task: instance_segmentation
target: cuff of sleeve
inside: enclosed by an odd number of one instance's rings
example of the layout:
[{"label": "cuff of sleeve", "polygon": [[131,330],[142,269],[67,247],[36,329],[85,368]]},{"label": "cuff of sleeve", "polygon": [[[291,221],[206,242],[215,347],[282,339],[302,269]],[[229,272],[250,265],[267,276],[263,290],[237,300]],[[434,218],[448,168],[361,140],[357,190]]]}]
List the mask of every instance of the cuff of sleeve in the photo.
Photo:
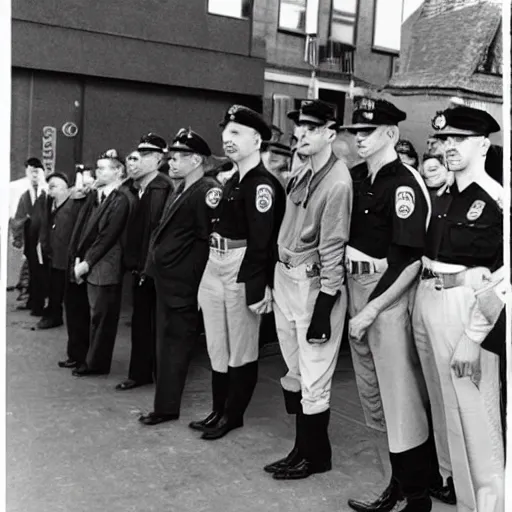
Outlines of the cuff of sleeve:
[{"label": "cuff of sleeve", "polygon": [[477,300],[478,306],[480,310],[485,317],[491,324],[495,323],[500,315],[502,310],[504,306],[504,303],[498,295],[492,290],[478,296]]},{"label": "cuff of sleeve", "polygon": [[323,285],[320,289],[320,292],[331,296],[336,296],[340,291],[340,290],[328,288],[324,286]]},{"label": "cuff of sleeve", "polygon": [[246,298],[246,302],[247,306],[258,303],[263,299],[265,295],[266,281],[264,274],[262,277],[258,276],[245,283]]}]

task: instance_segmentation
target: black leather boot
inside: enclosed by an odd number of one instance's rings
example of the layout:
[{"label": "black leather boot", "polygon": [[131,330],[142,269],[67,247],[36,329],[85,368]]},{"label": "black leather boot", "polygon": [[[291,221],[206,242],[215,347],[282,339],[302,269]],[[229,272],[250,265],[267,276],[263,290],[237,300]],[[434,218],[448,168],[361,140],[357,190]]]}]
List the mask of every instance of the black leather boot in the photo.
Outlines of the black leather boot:
[{"label": "black leather boot", "polygon": [[296,464],[299,456],[299,449],[298,449],[300,442],[299,435],[301,431],[299,424],[300,420],[299,415],[302,414],[302,405],[301,403],[302,395],[301,391],[294,392],[282,388],[286,410],[288,414],[292,414],[296,416],[295,439],[294,447],[287,456],[265,466],[263,470],[269,473],[274,473],[277,471],[282,469],[287,466]]},{"label": "black leather boot", "polygon": [[229,374],[229,390],[225,410],[223,415],[214,426],[205,428],[201,438],[207,440],[214,440],[222,438],[230,431],[243,426],[243,417],[251,399],[257,382],[258,372],[258,362],[255,361],[239,367],[230,367],[228,372]]},{"label": "black leather boot", "polygon": [[294,480],[307,478],[313,474],[326,472],[332,469],[332,452],[328,434],[328,427],[330,416],[330,410],[328,409],[321,413],[313,415],[308,415],[302,414],[298,415],[299,420],[298,424],[299,438],[298,455],[295,460],[295,464],[290,464],[273,473],[273,478],[279,480]]},{"label": "black leather boot", "polygon": [[189,427],[195,430],[202,431],[206,428],[210,428],[216,425],[223,415],[229,387],[229,377],[228,373],[217,372],[212,370],[212,396],[213,400],[212,411],[204,420],[194,421],[189,424]]},{"label": "black leather boot", "polygon": [[395,507],[397,503],[403,499],[398,481],[393,476],[388,486],[376,500],[372,502],[365,502],[351,499],[347,500],[350,507],[358,512],[389,512]]}]

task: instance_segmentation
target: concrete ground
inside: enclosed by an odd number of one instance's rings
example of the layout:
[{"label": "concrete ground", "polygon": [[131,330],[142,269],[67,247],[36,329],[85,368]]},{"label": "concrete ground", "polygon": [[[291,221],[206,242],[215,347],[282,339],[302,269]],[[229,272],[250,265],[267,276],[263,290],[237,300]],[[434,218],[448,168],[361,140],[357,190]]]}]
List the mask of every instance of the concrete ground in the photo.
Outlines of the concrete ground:
[{"label": "concrete ground", "polygon": [[[114,386],[126,376],[129,357],[129,309],[125,307],[121,321],[111,374],[105,377],[73,378],[70,371],[58,368],[57,361],[65,356],[66,332],[64,327],[41,332],[31,330],[37,320],[15,309],[16,291],[7,294],[7,511],[12,512],[86,512],[107,510],[111,512],[267,512],[325,512],[350,510],[346,504],[348,497],[374,497],[386,486],[389,476],[385,435],[368,430],[364,423],[349,355],[346,349],[341,353],[334,380],[330,433],[333,446],[333,471],[300,481],[279,483],[262,471],[262,466],[289,452],[293,442],[293,423],[285,413],[279,383],[284,368],[280,356],[267,357],[261,361],[259,382],[242,429],[235,430],[222,439],[212,442],[200,440],[198,434],[187,427],[189,421],[200,418],[210,411],[210,376],[208,360],[203,347],[199,346],[189,373],[180,420],[151,427],[142,426],[137,420],[138,414],[152,409],[153,387],[149,386],[126,392],[115,391]],[[455,512],[455,508],[434,502],[435,512]]]}]

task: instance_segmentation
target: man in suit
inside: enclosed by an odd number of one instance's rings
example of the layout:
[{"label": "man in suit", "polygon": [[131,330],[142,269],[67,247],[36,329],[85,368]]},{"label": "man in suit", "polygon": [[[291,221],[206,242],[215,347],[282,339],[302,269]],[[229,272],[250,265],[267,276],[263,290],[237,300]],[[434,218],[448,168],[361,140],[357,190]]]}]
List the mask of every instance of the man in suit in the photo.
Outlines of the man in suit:
[{"label": "man in suit", "polygon": [[125,191],[119,190],[124,167],[116,150],[110,150],[100,156],[97,162],[95,189],[90,192],[80,213],[71,239],[69,259],[70,269],[70,279],[78,285],[86,288],[90,318],[88,347],[84,346],[86,342],[85,337],[80,338],[82,345],[78,351],[76,362],[81,364],[73,371],[73,376],[83,376],[105,374],[109,374],[117,330],[121,303],[121,294],[123,270],[121,240],[130,212],[130,199]]},{"label": "man in suit", "polygon": [[153,382],[154,365],[155,361],[156,329],[155,321],[156,311],[156,293],[153,279],[143,273],[145,267],[151,235],[159,222],[167,199],[173,188],[170,178],[159,170],[167,144],[165,140],[157,135],[151,133],[142,137],[136,152],[132,152],[127,159],[128,179],[123,185],[133,197],[134,206],[126,236],[126,242],[124,246],[124,260],[125,268],[132,273],[133,279],[132,288],[133,306],[131,326],[131,354],[128,374],[128,378],[116,386],[116,390],[128,390]]},{"label": "man in suit", "polygon": [[29,297],[26,305],[22,305],[18,309],[31,309],[31,316],[42,316],[45,305],[47,282],[41,247],[39,243],[40,228],[46,205],[46,183],[42,164],[38,158],[30,158],[25,163],[25,172],[30,186],[20,197],[13,224],[14,237],[13,246],[20,249],[23,244],[24,254],[27,259],[29,272]]},{"label": "man in suit", "polygon": [[180,185],[169,198],[160,223],[152,235],[145,273],[153,278],[156,286],[157,308],[157,360],[156,387],[153,411],[139,418],[144,425],[154,425],[179,418],[181,399],[189,364],[197,337],[199,318],[197,298],[199,286],[209,255],[209,238],[212,214],[219,203],[222,193],[219,183],[213,178],[204,176],[204,165],[211,152],[206,142],[196,133],[188,129],[183,129],[178,132],[170,149],[170,170],[172,178],[180,179]]}]

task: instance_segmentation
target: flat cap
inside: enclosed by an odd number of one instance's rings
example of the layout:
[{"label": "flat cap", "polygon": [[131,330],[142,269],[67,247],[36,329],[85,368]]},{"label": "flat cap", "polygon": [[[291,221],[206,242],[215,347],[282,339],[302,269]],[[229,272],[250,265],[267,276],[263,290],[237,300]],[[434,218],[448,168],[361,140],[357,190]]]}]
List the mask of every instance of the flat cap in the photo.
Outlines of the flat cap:
[{"label": "flat cap", "polygon": [[62,180],[69,186],[69,180],[65,173],[58,172],[54,172],[49,175],[48,175],[46,179],[46,180],[48,184],[52,178],[58,178]]},{"label": "flat cap", "polygon": [[436,131],[433,137],[443,137],[449,135],[460,135],[465,136],[478,135],[487,136],[491,133],[499,132],[501,128],[498,123],[490,114],[483,110],[460,105],[442,111],[438,111],[432,120],[432,126]]},{"label": "flat cap", "polygon": [[190,128],[183,128],[178,131],[173,140],[172,144],[168,149],[169,152],[175,152],[196,153],[208,157],[211,155],[211,151],[208,145],[204,139]]},{"label": "flat cap", "polygon": [[261,136],[263,140],[270,140],[272,136],[272,132],[271,129],[260,114],[253,110],[245,106],[239,105],[232,105],[226,112],[223,120],[219,125],[224,128],[229,122],[237,123],[255,129]]},{"label": "flat cap", "polygon": [[345,129],[349,130],[371,128],[382,125],[398,125],[398,123],[406,119],[406,113],[399,109],[389,101],[381,99],[376,99],[365,97],[356,97],[354,104],[354,109],[352,119],[352,124],[341,126],[340,129]]},{"label": "flat cap", "polygon": [[115,160],[121,163],[123,163],[123,159],[122,158],[116,149],[109,149],[102,153],[98,156],[98,160],[105,159]]},{"label": "flat cap", "polygon": [[301,124],[305,123],[319,126],[323,126],[330,121],[335,122],[336,120],[336,113],[334,107],[320,100],[302,100],[299,110],[294,110],[287,113],[287,117],[297,124]]}]

